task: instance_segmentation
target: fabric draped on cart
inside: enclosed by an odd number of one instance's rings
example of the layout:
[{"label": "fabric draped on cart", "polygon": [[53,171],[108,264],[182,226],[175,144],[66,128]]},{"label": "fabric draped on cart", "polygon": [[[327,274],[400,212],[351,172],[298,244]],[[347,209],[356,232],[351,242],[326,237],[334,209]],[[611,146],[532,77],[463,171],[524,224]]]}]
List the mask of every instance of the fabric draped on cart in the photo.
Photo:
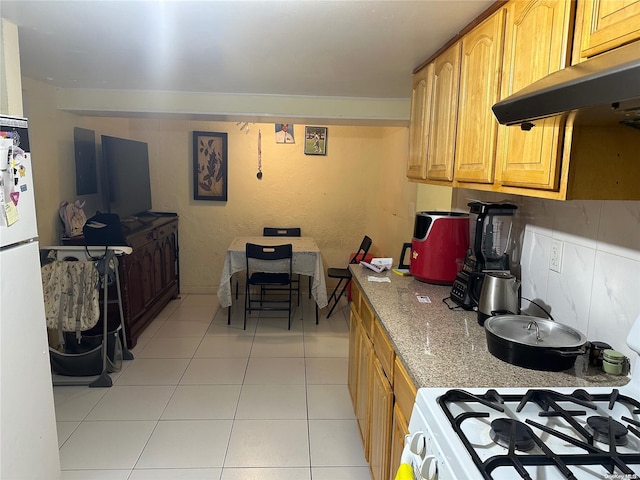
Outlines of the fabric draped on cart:
[{"label": "fabric draped on cart", "polygon": [[99,274],[96,262],[92,261],[56,261],[44,265],[41,269],[47,328],[56,329],[60,332],[76,332],[76,335],[93,327],[97,324],[100,315],[99,294]]}]

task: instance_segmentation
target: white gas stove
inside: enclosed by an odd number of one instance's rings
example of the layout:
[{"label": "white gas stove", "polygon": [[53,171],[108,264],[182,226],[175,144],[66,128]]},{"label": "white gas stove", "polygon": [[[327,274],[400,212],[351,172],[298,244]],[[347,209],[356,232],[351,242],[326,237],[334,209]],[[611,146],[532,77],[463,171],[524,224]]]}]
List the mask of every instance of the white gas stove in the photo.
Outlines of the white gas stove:
[{"label": "white gas stove", "polygon": [[[531,479],[535,480],[570,479],[586,480],[618,479],[629,480],[640,479],[640,358],[637,358],[629,384],[618,388],[505,388],[496,390],[477,388],[466,389],[422,388],[418,392],[410,420],[403,462],[412,464],[416,480],[466,480],[483,479],[500,480]],[[640,315],[632,327],[627,340],[629,347],[640,355]]]}]

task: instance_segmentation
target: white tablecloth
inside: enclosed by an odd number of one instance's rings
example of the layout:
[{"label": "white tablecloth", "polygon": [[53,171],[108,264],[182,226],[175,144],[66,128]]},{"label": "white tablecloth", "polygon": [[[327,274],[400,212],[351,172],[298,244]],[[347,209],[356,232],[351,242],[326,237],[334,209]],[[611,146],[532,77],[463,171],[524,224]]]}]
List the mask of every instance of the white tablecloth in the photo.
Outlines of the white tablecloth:
[{"label": "white tablecloth", "polygon": [[[319,308],[325,307],[328,303],[324,270],[319,248],[312,237],[268,237],[259,236],[255,237],[236,237],[229,246],[226,254],[219,288],[217,292],[221,307],[229,307],[232,303],[231,277],[237,272],[246,270],[246,258],[245,251],[246,243],[252,243],[262,245],[278,245],[291,243],[293,251],[293,272],[299,274],[313,277],[312,290],[311,292]],[[265,272],[281,272],[287,270],[287,260],[280,262],[265,262]]]}]

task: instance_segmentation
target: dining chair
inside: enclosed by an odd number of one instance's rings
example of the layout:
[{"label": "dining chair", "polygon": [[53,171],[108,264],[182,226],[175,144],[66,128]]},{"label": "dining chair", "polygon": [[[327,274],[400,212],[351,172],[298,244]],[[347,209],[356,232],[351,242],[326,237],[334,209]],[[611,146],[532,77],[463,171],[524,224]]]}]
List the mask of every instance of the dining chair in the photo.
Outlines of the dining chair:
[{"label": "dining chair", "polygon": [[[297,237],[301,237],[301,228],[299,227],[278,228],[272,227],[263,227],[263,236],[268,236]],[[292,280],[294,284],[293,290],[297,292],[297,305],[300,306],[300,292],[299,283],[300,275],[296,275],[298,276]],[[236,278],[236,294],[235,296],[238,300],[239,287],[239,283]],[[309,277],[309,298],[311,298],[311,277]]]},{"label": "dining chair", "polygon": [[[291,325],[292,297],[292,244],[269,246],[246,243],[246,290],[243,328],[246,329],[247,313],[251,314],[252,310],[288,311],[288,327],[290,331]],[[263,287],[276,287],[289,287],[281,290],[288,293],[288,301],[279,298],[273,298],[265,297]],[[266,262],[282,262],[283,260],[288,266],[288,271],[280,273],[265,272]],[[254,299],[251,293],[252,286],[260,287],[258,298]]]},{"label": "dining chair", "polygon": [[[351,282],[352,276],[348,268],[328,268],[327,273],[328,277],[331,278],[338,279],[338,282],[330,295],[328,301],[330,305],[333,299],[333,304],[327,316],[329,318],[344,293]],[[360,245],[358,250],[350,260],[348,264],[357,264],[365,258],[371,246],[372,241],[369,237],[365,235]]]},{"label": "dining chair", "polygon": [[[264,227],[263,232],[263,236],[297,237],[301,237],[301,227],[274,228],[276,227]],[[297,294],[297,305],[300,306],[300,275],[298,274],[292,279],[293,285],[293,289]],[[309,298],[311,298],[312,278],[313,277],[309,276],[309,283],[308,292]]]}]

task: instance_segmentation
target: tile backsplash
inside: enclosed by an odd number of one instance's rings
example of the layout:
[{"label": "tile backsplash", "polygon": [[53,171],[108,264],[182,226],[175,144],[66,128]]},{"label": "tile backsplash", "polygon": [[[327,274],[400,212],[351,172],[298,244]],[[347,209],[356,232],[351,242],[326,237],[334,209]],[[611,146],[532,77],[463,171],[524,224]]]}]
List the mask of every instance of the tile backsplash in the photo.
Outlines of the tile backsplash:
[{"label": "tile backsplash", "polygon": [[[519,206],[514,221],[511,256],[512,272],[522,279],[522,296],[545,305],[555,320],[573,327],[586,334],[588,339],[606,342],[632,359],[632,367],[640,368],[635,355],[625,343],[631,325],[640,314],[640,201],[558,201],[457,189],[454,198],[454,210],[468,211],[468,202],[474,200],[512,203]],[[549,269],[551,247],[554,240],[562,243],[562,261],[559,273]],[[523,299],[523,309],[528,309],[529,303]]]}]

